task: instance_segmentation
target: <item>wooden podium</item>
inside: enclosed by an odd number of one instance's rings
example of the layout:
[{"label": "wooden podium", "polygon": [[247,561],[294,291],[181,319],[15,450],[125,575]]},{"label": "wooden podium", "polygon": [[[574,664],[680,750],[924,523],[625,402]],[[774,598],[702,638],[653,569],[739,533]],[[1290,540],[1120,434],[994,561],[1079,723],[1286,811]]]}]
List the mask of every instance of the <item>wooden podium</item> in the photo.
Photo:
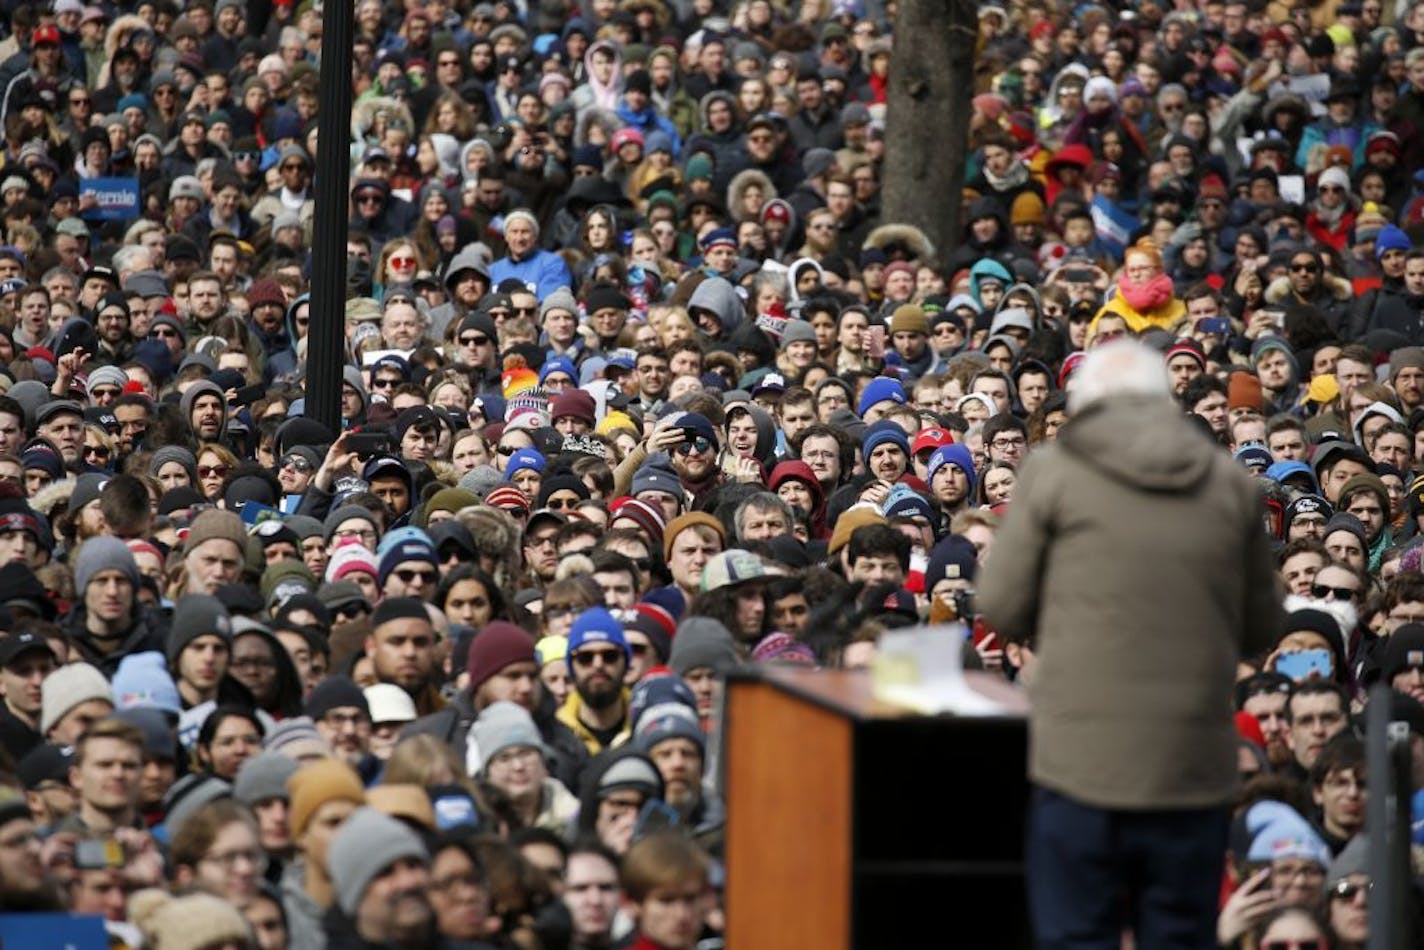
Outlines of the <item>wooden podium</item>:
[{"label": "wooden podium", "polygon": [[1024,819],[1027,801],[1025,700],[1001,678],[972,672],[965,675],[970,687],[1000,702],[1010,712],[998,717],[919,716],[872,700],[869,673],[767,668],[735,675],[728,681],[723,743],[727,808],[727,946],[733,950],[804,947],[817,950],[930,945],[987,948],[1030,947],[1023,874]]}]

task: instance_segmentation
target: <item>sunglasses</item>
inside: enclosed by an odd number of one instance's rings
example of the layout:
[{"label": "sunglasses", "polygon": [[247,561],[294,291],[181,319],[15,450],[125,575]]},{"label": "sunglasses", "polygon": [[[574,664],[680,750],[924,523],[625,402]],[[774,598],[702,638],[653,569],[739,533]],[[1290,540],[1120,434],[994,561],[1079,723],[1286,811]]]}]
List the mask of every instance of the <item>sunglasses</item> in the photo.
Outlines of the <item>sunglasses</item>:
[{"label": "sunglasses", "polygon": [[96,446],[85,445],[83,453],[85,457],[95,457],[105,459],[109,458],[112,453],[111,449],[102,445]]},{"label": "sunglasses", "polygon": [[389,259],[389,266],[405,269],[415,267],[418,261],[412,256],[395,255]]},{"label": "sunglasses", "polygon": [[354,603],[335,608],[335,613],[340,618],[348,620],[364,615],[368,612],[366,607],[359,603]]},{"label": "sunglasses", "polygon": [[683,442],[676,447],[677,454],[682,455],[700,454],[711,450],[711,442],[704,437],[699,437],[689,442]]},{"label": "sunglasses", "polygon": [[286,455],[280,461],[280,467],[284,468],[289,467],[299,472],[303,473],[311,471],[313,467],[310,460],[300,455]]},{"label": "sunglasses", "polygon": [[377,378],[371,382],[371,389],[382,389],[394,387],[398,381],[390,378]]},{"label": "sunglasses", "polygon": [[431,584],[435,582],[437,578],[437,573],[432,570],[425,571],[409,569],[398,569],[393,572],[398,579],[403,583],[410,584],[419,579],[422,583]]},{"label": "sunglasses", "polygon": [[226,465],[206,466],[199,465],[198,470],[199,478],[225,478],[230,471],[230,467]]},{"label": "sunglasses", "polygon": [[510,457],[521,449],[518,447],[510,446],[501,444],[497,446],[496,451],[502,456]]},{"label": "sunglasses", "polygon": [[305,171],[305,165],[300,162],[287,162],[280,166],[282,171]]},{"label": "sunglasses", "polygon": [[548,499],[544,505],[551,510],[573,510],[579,505],[579,499]]},{"label": "sunglasses", "polygon": [[380,193],[370,193],[357,196],[356,201],[359,204],[379,204],[382,199]]},{"label": "sunglasses", "polygon": [[102,398],[119,397],[121,390],[111,387],[100,387],[90,392],[91,397],[98,399]]},{"label": "sunglasses", "polygon": [[260,159],[260,153],[252,151],[242,151],[233,153],[234,161],[256,161]]},{"label": "sunglasses", "polygon": [[1359,893],[1364,892],[1367,896],[1373,889],[1373,883],[1359,884],[1344,879],[1328,891],[1331,897],[1351,902]]},{"label": "sunglasses", "polygon": [[1311,588],[1312,596],[1318,599],[1331,599],[1339,601],[1349,601],[1354,599],[1358,593],[1356,589],[1336,587],[1322,584],[1314,584]]},{"label": "sunglasses", "polygon": [[1319,269],[1318,265],[1311,263],[1307,263],[1301,264],[1293,263],[1289,266],[1292,273],[1317,273]]},{"label": "sunglasses", "polygon": [[488,345],[491,342],[487,336],[480,334],[471,334],[460,337],[459,341],[461,345],[469,347],[476,347]]},{"label": "sunglasses", "polygon": [[580,667],[591,667],[600,663],[608,667],[616,666],[621,660],[625,659],[625,655],[622,651],[614,649],[599,649],[597,650],[584,650],[573,653],[573,659],[575,664]]}]

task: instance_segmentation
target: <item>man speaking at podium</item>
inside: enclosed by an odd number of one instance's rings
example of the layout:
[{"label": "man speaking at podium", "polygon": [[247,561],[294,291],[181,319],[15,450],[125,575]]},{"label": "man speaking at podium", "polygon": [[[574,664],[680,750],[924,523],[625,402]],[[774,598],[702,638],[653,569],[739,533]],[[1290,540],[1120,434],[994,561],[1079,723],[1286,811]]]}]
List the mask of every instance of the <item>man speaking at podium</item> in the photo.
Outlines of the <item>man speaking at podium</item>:
[{"label": "man speaking at podium", "polygon": [[1036,633],[1039,667],[1031,687],[1029,775],[1034,785],[1028,818],[1027,881],[1036,940],[1041,948],[1119,947],[1124,930],[1133,930],[1139,948],[1211,948],[1236,768],[1231,693],[1238,654],[1266,649],[1283,622],[1256,488],[1244,470],[1189,422],[1173,401],[1163,356],[1133,341],[1093,349],[1070,382],[1070,420],[1057,439],[1026,460],[1014,499],[980,579],[978,601],[988,621],[1003,635]]}]

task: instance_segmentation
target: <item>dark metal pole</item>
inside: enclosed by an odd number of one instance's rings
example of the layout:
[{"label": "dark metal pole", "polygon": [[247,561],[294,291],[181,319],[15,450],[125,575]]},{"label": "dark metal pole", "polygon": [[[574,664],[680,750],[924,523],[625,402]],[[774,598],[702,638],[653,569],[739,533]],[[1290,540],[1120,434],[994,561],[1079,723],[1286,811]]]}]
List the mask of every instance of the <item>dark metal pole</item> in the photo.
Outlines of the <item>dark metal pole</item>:
[{"label": "dark metal pole", "polygon": [[1387,687],[1377,685],[1371,689],[1367,709],[1367,779],[1370,792],[1366,820],[1369,845],[1368,863],[1373,889],[1369,901],[1369,950],[1398,950],[1414,946],[1409,909],[1412,876],[1410,867],[1411,805],[1409,729],[1404,723],[1392,722],[1391,693]]},{"label": "dark metal pole", "polygon": [[315,182],[315,210],[312,261],[310,336],[306,360],[305,415],[339,434],[344,342],[346,267],[346,243],[349,207],[351,81],[354,16],[352,0],[326,0],[323,10],[318,127],[318,153]]}]

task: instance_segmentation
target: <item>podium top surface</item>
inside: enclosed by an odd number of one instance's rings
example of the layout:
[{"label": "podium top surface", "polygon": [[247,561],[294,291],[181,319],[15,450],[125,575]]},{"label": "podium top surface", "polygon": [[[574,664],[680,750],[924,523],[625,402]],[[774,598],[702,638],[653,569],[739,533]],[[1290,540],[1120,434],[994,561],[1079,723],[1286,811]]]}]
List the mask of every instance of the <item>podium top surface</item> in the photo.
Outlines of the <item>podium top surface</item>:
[{"label": "podium top surface", "polygon": [[[728,678],[733,682],[760,682],[844,716],[865,720],[882,719],[924,718],[914,711],[878,700],[873,696],[872,677],[868,670],[822,670],[785,666],[763,666],[734,672]],[[1024,719],[1030,710],[1024,692],[997,675],[976,671],[965,671],[964,678],[970,689],[998,703],[1005,710],[1001,716],[972,718],[1005,719]]]}]

